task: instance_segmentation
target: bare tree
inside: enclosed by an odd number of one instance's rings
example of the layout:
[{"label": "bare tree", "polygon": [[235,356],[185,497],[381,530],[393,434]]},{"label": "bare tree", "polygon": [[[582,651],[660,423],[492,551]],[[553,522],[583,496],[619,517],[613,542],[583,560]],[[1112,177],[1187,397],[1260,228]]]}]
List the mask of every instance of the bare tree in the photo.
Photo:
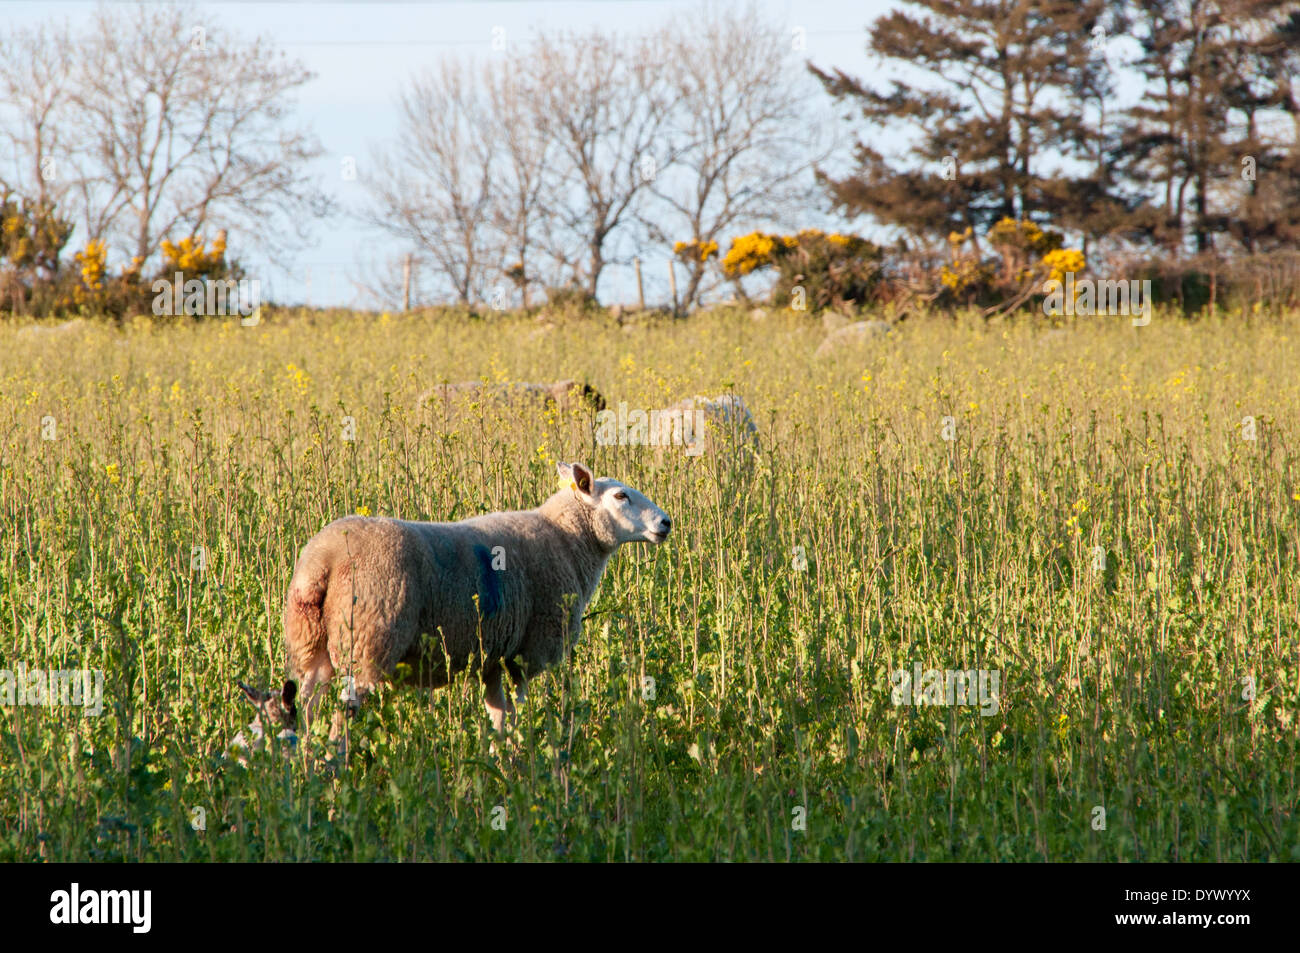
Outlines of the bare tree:
[{"label": "bare tree", "polygon": [[553,159],[554,145],[536,120],[537,91],[529,87],[527,77],[515,69],[487,73],[487,94],[498,172],[494,198],[494,225],[500,236],[507,277],[519,288],[524,308],[529,305],[529,287],[540,280],[547,283],[541,274],[542,265],[536,260],[535,247],[544,225],[544,202],[548,168]]},{"label": "bare tree", "polygon": [[70,134],[68,114],[74,68],[68,27],[63,24],[43,24],[35,29],[18,31],[6,37],[0,35],[0,141],[8,144],[12,162],[11,168],[0,168],[0,191],[11,191],[34,200],[43,207],[59,202],[73,169],[67,154],[73,138]]},{"label": "bare tree", "polygon": [[546,214],[553,226],[545,230],[548,250],[558,263],[571,263],[571,280],[594,298],[605,266],[617,258],[617,240],[637,221],[637,212],[653,181],[676,161],[676,148],[667,126],[673,108],[668,66],[649,38],[626,42],[598,31],[583,35],[539,34],[524,65],[529,71],[536,121],[553,144],[556,158],[546,190]]},{"label": "bare tree", "polygon": [[363,216],[372,225],[411,244],[443,274],[459,301],[467,303],[482,299],[487,282],[500,271],[502,249],[494,234],[494,124],[484,121],[490,107],[489,98],[471,63],[450,59],[413,81],[400,97],[401,130],[392,151],[373,154],[373,171],[364,178],[372,203]]},{"label": "bare tree", "polygon": [[207,227],[256,223],[255,237],[269,246],[279,224],[300,225],[317,194],[304,173],[304,165],[321,152],[309,135],[286,127],[287,97],[313,75],[261,39],[247,40],[230,35],[189,8],[138,6],[128,13],[101,6],[84,36],[78,38],[81,55],[72,101],[79,116],[89,162],[79,181],[87,238],[111,237],[143,262],[168,235],[194,234]]},{"label": "bare tree", "polygon": [[[714,242],[743,220],[763,224],[778,218],[813,187],[811,169],[825,154],[803,112],[809,81],[792,67],[790,45],[777,28],[760,26],[753,11],[707,16],[695,25],[667,27],[652,35],[632,40],[604,33],[536,35],[526,53],[489,69],[454,60],[413,82],[401,99],[402,122],[398,140],[376,157],[367,183],[372,201],[364,216],[369,223],[403,240],[444,276],[457,298],[465,303],[483,297],[491,286],[515,285],[527,306],[531,286],[567,284],[596,297],[604,270],[652,241],[670,244],[674,235]],[[688,276],[686,300],[697,301],[707,272],[701,261]]]},{"label": "bare tree", "polygon": [[812,93],[805,73],[795,68],[791,38],[778,27],[764,22],[757,9],[752,6],[704,12],[692,23],[663,30],[657,39],[670,61],[674,107],[670,125],[681,142],[675,170],[656,178],[652,189],[657,199],[647,224],[651,239],[670,247],[677,241],[693,242],[691,253],[683,256],[688,271],[681,302],[688,306],[698,303],[710,267],[700,249],[719,244],[739,225],[754,227],[783,220],[799,201],[811,202],[812,169],[831,153],[820,126],[807,118]]}]

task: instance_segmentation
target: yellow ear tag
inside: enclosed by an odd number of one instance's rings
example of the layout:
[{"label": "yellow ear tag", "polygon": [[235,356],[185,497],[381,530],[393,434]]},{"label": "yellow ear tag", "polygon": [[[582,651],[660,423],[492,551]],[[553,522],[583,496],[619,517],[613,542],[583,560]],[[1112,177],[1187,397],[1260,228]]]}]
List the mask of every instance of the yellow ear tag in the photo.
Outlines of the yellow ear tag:
[{"label": "yellow ear tag", "polygon": [[562,476],[559,481],[560,490],[566,489],[570,489],[576,492],[577,490],[577,486],[575,481],[571,480],[566,481]]}]

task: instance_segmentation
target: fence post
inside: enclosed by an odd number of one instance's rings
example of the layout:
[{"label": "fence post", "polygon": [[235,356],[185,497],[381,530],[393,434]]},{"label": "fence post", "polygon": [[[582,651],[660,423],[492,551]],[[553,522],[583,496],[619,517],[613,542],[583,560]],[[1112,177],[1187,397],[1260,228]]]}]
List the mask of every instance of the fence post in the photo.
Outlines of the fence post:
[{"label": "fence post", "polygon": [[410,308],[410,291],[412,260],[412,257],[409,253],[404,257],[403,268],[403,312],[409,312]]},{"label": "fence post", "polygon": [[641,311],[645,311],[645,303],[641,267],[641,261],[639,257],[634,257],[634,264],[635,275],[638,298],[638,306]]},{"label": "fence post", "polygon": [[678,295],[674,264],[673,260],[669,259],[668,263],[669,269],[670,286],[672,302],[672,309],[675,317],[678,313]]}]

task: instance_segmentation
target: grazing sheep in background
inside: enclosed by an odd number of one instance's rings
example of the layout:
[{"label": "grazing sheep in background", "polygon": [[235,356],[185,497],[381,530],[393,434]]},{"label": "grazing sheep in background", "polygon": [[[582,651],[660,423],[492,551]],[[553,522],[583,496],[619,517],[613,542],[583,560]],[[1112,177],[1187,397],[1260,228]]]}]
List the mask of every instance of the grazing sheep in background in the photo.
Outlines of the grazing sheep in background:
[{"label": "grazing sheep in background", "polygon": [[666,408],[647,411],[629,408],[627,401],[620,401],[617,410],[605,409],[596,414],[594,438],[600,446],[629,445],[655,448],[657,459],[661,462],[668,451],[682,453],[688,456],[700,456],[722,448],[752,457],[758,452],[758,432],[753,417],[743,399],[734,393],[711,398],[698,396],[681,401]]},{"label": "grazing sheep in background", "polygon": [[422,406],[436,399],[448,404],[459,399],[477,399],[488,397],[508,403],[553,404],[563,413],[586,407],[598,411],[604,409],[605,401],[599,392],[589,384],[567,379],[550,384],[543,384],[523,382],[494,385],[484,384],[480,380],[438,385],[420,395],[419,401]]},{"label": "grazing sheep in background", "polygon": [[[609,478],[595,479],[585,465],[560,463],[557,467],[563,487],[534,510],[491,513],[448,524],[350,516],[334,521],[309,540],[298,559],[287,594],[284,616],[285,647],[290,678],[300,680],[305,719],[313,717],[318,688],[338,674],[353,676],[355,691],[348,706],[354,710],[369,692],[400,663],[407,662],[429,688],[440,687],[465,668],[477,669],[485,686],[485,702],[498,732],[514,708],[502,688],[502,670],[509,672],[522,703],[527,680],[566,657],[578,639],[583,615],[610,557],[622,543],[665,541],[672,522],[658,506],[634,489]],[[290,680],[270,717],[292,728],[295,683]],[[431,636],[432,651],[424,651],[421,635]]]},{"label": "grazing sheep in background", "polygon": [[[722,448],[756,454],[759,448],[758,429],[753,417],[743,398],[736,394],[724,394],[711,398],[698,396],[680,401],[668,409],[673,412],[680,411],[684,421],[689,417],[692,421],[693,446],[688,445],[685,452],[691,456],[701,455]],[[659,446],[668,445],[661,432]]]},{"label": "grazing sheep in background", "polygon": [[677,406],[684,410],[704,410],[706,425],[710,425],[731,437],[737,445],[757,442],[758,429],[752,414],[743,398],[736,394],[725,394],[710,398],[699,396],[681,401]]}]

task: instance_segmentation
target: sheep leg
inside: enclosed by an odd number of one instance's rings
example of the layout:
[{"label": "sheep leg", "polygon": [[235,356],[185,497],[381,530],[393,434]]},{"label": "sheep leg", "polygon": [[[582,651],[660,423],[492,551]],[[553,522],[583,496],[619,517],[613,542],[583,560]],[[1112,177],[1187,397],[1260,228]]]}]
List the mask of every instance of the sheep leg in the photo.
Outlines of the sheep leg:
[{"label": "sheep leg", "polygon": [[361,705],[374,688],[375,683],[356,681],[354,693],[346,702],[344,708],[335,711],[331,724],[330,742],[338,742],[344,735],[346,721],[355,717],[358,713]]},{"label": "sheep leg", "polygon": [[493,666],[483,674],[483,681],[485,688],[485,704],[492,720],[493,726],[497,733],[503,733],[507,717],[513,715],[515,711],[514,703],[509,699],[503,688],[501,667]]},{"label": "sheep leg", "polygon": [[343,711],[339,710],[334,712],[331,722],[331,728],[329,736],[330,743],[337,743],[343,738],[346,726],[346,718],[348,717]]},{"label": "sheep leg", "polygon": [[527,676],[520,664],[514,660],[506,660],[505,665],[515,686],[515,706],[522,706],[526,700]]},{"label": "sheep leg", "polygon": [[301,673],[301,683],[299,691],[302,706],[303,734],[308,733],[323,694],[320,690],[331,680],[334,674],[334,669],[328,658],[328,653],[321,653],[311,660],[311,666]]}]

